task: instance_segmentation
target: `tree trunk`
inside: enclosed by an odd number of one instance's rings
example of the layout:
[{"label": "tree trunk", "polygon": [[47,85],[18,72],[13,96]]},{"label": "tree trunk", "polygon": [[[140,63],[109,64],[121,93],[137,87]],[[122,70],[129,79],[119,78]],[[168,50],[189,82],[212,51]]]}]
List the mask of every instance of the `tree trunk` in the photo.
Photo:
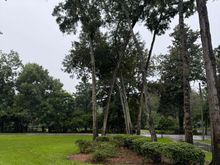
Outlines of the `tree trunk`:
[{"label": "tree trunk", "polygon": [[98,133],[97,116],[97,111],[96,107],[97,109],[96,100],[96,77],[95,60],[94,54],[93,41],[91,36],[89,37],[90,51],[91,64],[92,68],[92,106],[93,122],[93,140],[94,140],[98,137]]},{"label": "tree trunk", "polygon": [[211,39],[210,29],[209,24],[208,13],[206,5],[206,0],[196,0],[198,13],[199,17],[200,28],[203,51],[203,58],[205,63],[206,75],[207,79],[208,95],[209,111],[210,115],[212,140],[213,149],[212,152],[212,164],[215,165],[219,165],[220,163],[220,107],[217,90],[217,83],[216,68],[216,64],[215,57],[213,51]]},{"label": "tree trunk", "polygon": [[125,116],[127,119],[128,134],[132,134],[133,132],[133,126],[131,120],[129,107],[127,99],[126,91],[124,83],[124,79],[122,75],[122,72],[120,75],[120,80],[122,91],[123,100],[125,109]]},{"label": "tree trunk", "polygon": [[118,87],[120,97],[121,103],[122,108],[125,122],[125,127],[127,135],[128,134],[130,134],[128,123],[128,121],[126,115],[126,111],[125,113],[126,109],[125,111],[125,105],[123,97],[122,90],[119,83],[116,83]]},{"label": "tree trunk", "polygon": [[110,90],[108,96],[106,108],[104,112],[103,126],[102,133],[103,137],[106,133],[106,131],[108,119],[110,104],[111,100],[111,96],[113,92],[114,87],[116,79],[116,77],[118,70],[120,67],[120,66],[122,59],[122,55],[121,55],[119,60],[113,73],[112,84],[111,82]]},{"label": "tree trunk", "polygon": [[179,0],[179,25],[180,43],[180,53],[182,60],[182,69],[183,73],[182,77],[183,81],[183,90],[184,100],[183,104],[184,108],[184,114],[185,132],[185,141],[188,143],[193,143],[192,121],[191,117],[192,117],[191,113],[190,102],[190,90],[189,75],[190,71],[189,70],[189,59],[187,50],[186,31],[184,26],[183,1],[184,0]]},{"label": "tree trunk", "polygon": [[143,98],[143,90],[141,90],[141,92],[139,104],[139,109],[137,121],[137,127],[136,134],[139,135],[141,134],[141,123],[142,119],[141,121],[144,104],[143,106],[144,103]]},{"label": "tree trunk", "polygon": [[209,23],[208,13],[206,5],[206,0],[196,0],[198,13],[199,17],[200,29],[202,43],[203,51],[203,56],[205,64],[206,73],[208,90],[208,97],[209,109],[211,125],[212,139],[212,148],[213,146],[212,155],[212,164],[216,165],[220,165],[220,106],[218,97],[217,86],[216,66],[215,57],[213,52],[211,36],[210,30]]},{"label": "tree trunk", "polygon": [[204,118],[203,114],[204,114],[203,110],[204,100],[203,102],[203,97],[202,92],[201,85],[199,82],[199,88],[200,98],[202,106],[201,107],[201,121],[202,135],[202,140],[204,141],[205,140],[205,136],[204,123]]}]

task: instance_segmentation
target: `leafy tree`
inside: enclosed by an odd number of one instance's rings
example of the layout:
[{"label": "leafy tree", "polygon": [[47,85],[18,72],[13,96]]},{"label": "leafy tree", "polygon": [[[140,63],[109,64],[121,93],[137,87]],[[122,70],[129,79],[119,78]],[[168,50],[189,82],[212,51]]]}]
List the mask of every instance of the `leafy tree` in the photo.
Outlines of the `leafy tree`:
[{"label": "leafy tree", "polygon": [[[91,89],[91,85],[86,78],[83,78],[81,82],[76,87],[76,91],[74,94],[74,103],[75,107],[74,118],[73,117],[72,121],[78,117],[77,123],[76,126],[77,124],[79,128],[84,127],[84,131],[87,132],[89,128],[90,130],[91,128],[92,123],[91,104],[91,96],[92,92]],[[71,125],[75,125],[74,123]]]},{"label": "leafy tree", "polygon": [[[180,35],[178,27],[176,27],[171,35],[174,39],[173,40],[173,45],[169,47],[169,55],[163,55],[159,56],[159,71],[161,75],[161,79],[162,87],[160,103],[158,111],[163,114],[167,116],[171,116],[176,117],[177,113],[179,117],[179,121],[180,133],[183,129],[183,94],[182,73],[183,75],[182,68],[182,59],[180,55],[179,49],[180,43]],[[204,69],[203,64],[201,56],[202,52],[201,51],[201,46],[197,42],[200,33],[192,31],[189,27],[185,26],[186,36],[186,41],[187,51],[189,55],[189,81],[197,81],[199,80],[205,82],[203,67]]]},{"label": "leafy tree", "polygon": [[92,99],[93,119],[93,139],[95,139],[98,135],[98,129],[96,115],[97,115],[96,98],[96,70],[94,52],[94,37],[99,30],[99,28],[102,24],[100,11],[98,7],[98,2],[93,0],[92,1],[88,0],[84,1],[77,0],[71,1],[73,0],[66,0],[65,2],[61,2],[58,6],[56,6],[54,10],[53,15],[57,17],[57,23],[59,24],[60,28],[60,29],[63,33],[67,33],[76,32],[76,27],[79,22],[82,24],[82,30],[85,34],[89,42],[89,46],[90,58],[92,74]]},{"label": "leafy tree", "polygon": [[4,131],[4,123],[11,119],[10,118],[12,107],[14,103],[15,89],[15,82],[20,69],[21,69],[22,64],[18,54],[17,52],[13,51],[7,54],[0,51],[0,120],[1,132]]},{"label": "leafy tree", "polygon": [[51,92],[52,88],[51,81],[52,83],[52,78],[48,75],[48,71],[44,69],[43,68],[43,67],[33,63],[33,64],[29,63],[24,66],[21,72],[18,77],[16,84],[17,90],[18,92],[16,101],[16,105],[20,112],[21,113],[26,113],[27,115],[27,120],[33,124],[39,124],[40,122],[41,115],[43,114],[42,108],[44,105],[45,100]]}]

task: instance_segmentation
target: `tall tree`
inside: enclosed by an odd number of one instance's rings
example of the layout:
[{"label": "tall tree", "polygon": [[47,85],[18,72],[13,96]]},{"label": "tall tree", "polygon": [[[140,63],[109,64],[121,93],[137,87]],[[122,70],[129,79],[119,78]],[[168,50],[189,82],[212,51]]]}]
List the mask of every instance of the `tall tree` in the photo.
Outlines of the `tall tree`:
[{"label": "tall tree", "polygon": [[4,131],[4,126],[7,124],[4,124],[7,120],[11,113],[12,116],[12,107],[14,103],[15,91],[15,84],[20,68],[21,70],[22,64],[22,63],[17,52],[13,51],[10,51],[10,53],[3,53],[1,50],[0,53],[0,130],[1,132]]},{"label": "tall tree", "polygon": [[101,20],[101,14],[99,9],[98,8],[98,2],[93,0],[92,1],[88,0],[84,1],[78,0],[71,1],[73,0],[65,0],[67,1],[61,3],[57,6],[56,6],[54,10],[53,15],[57,17],[57,22],[60,26],[60,30],[64,33],[76,32],[76,27],[79,22],[82,24],[82,30],[85,34],[89,42],[89,46],[90,58],[92,74],[92,102],[93,124],[93,138],[95,141],[95,139],[98,135],[97,117],[96,88],[96,68],[95,64],[94,47],[94,38],[100,27],[102,23]]},{"label": "tall tree", "polygon": [[179,23],[180,41],[180,55],[182,59],[182,69],[183,75],[182,73],[183,93],[183,100],[184,114],[185,132],[185,141],[189,143],[193,143],[192,120],[191,117],[192,119],[190,104],[190,88],[189,77],[190,73],[189,68],[189,56],[187,50],[186,36],[186,32],[184,26],[184,17],[183,4],[183,0],[179,0]]},{"label": "tall tree", "polygon": [[208,2],[205,0],[196,0],[197,5],[197,9],[199,17],[200,28],[202,45],[203,47],[203,56],[205,64],[208,92],[208,98],[210,117],[211,122],[212,140],[213,149],[212,152],[213,157],[212,158],[212,164],[216,165],[220,165],[220,111],[219,94],[217,88],[216,64],[216,60],[213,51],[209,21],[208,12],[206,4]]},{"label": "tall tree", "polygon": [[[174,32],[170,35],[173,39],[172,40],[172,45],[168,47],[170,52],[166,55],[162,55],[158,56],[159,64],[158,68],[161,76],[160,80],[162,84],[161,96],[160,103],[158,111],[163,114],[167,116],[172,115],[170,116],[177,117],[174,115],[178,114],[179,122],[179,132],[182,133],[183,131],[183,89],[182,76],[183,72],[182,71],[182,59],[180,55],[181,38],[180,37],[181,35],[179,31],[178,25],[174,30]],[[202,52],[201,45],[197,43],[199,38],[199,32],[191,30],[189,27],[185,26],[184,28],[186,33],[185,35],[186,41],[186,45],[189,57],[189,81],[197,81],[199,80],[204,82],[205,81],[203,61],[202,58]]]}]

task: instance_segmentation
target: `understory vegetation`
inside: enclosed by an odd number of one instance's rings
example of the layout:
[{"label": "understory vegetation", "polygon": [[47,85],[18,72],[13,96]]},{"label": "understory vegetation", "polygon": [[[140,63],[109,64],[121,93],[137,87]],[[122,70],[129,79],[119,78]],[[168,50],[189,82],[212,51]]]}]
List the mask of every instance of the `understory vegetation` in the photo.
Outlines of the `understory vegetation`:
[{"label": "understory vegetation", "polygon": [[78,144],[81,153],[86,153],[86,154],[90,153],[94,162],[103,162],[108,159],[115,156],[117,152],[117,148],[121,147],[125,147],[133,151],[139,155],[143,157],[143,162],[163,163],[168,164],[172,164],[191,165],[198,164],[203,165],[205,162],[205,153],[201,150],[190,144],[181,142],[178,143],[167,140],[159,139],[158,142],[153,142],[148,138],[140,136],[124,135],[113,135],[115,136],[101,137],[97,137],[96,141],[93,142],[91,141],[80,140],[76,142]]}]

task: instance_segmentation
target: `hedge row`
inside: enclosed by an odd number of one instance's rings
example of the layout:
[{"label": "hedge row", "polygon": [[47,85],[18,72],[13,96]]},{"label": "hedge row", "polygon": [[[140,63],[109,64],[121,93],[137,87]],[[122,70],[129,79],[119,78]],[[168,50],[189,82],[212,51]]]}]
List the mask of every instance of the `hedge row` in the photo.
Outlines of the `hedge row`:
[{"label": "hedge row", "polygon": [[181,143],[172,142],[168,143],[152,142],[150,142],[150,139],[145,137],[140,136],[128,135],[114,135],[116,136],[104,137],[99,137],[98,136],[97,141],[110,141],[114,142],[120,146],[126,147],[132,150],[138,154],[142,156],[143,156],[146,161],[150,161],[156,163],[181,164],[179,165],[203,165],[205,161],[205,155],[203,151],[194,146],[190,144],[181,142]]}]

